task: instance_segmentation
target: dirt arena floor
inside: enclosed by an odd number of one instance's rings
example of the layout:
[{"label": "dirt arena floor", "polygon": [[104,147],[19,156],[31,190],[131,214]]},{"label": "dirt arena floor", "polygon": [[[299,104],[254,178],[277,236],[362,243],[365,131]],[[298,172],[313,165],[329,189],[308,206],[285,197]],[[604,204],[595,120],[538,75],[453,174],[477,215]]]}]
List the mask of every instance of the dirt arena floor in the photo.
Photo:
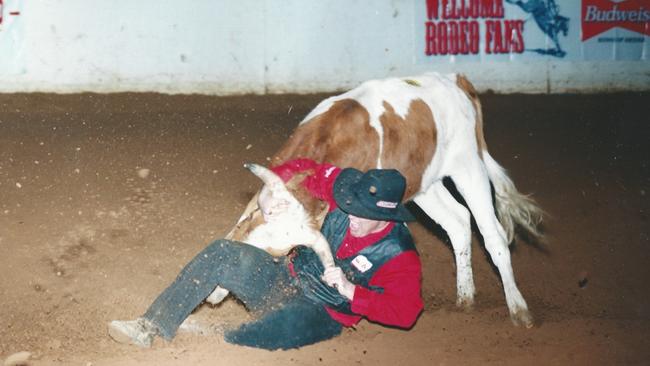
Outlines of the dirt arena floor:
[{"label": "dirt arena floor", "polygon": [[153,348],[144,350],[115,343],[107,336],[106,322],[139,316],[185,263],[213,239],[225,236],[260,183],[241,166],[245,162],[265,162],[300,120],[324,95],[243,96],[239,97],[171,96],[152,94],[0,95],[0,361],[19,351],[31,352],[31,365],[477,365],[644,365],[650,363],[650,247],[649,234],[650,94],[533,96],[523,95],[484,95],[485,133],[492,155],[508,170],[521,191],[531,193],[549,214],[546,221],[547,243],[534,246],[518,240],[511,248],[516,279],[538,323],[532,330],[514,327],[509,320],[499,279],[479,241],[475,240],[473,262],[478,293],[473,313],[455,310],[455,272],[453,254],[441,230],[426,222],[411,225],[424,265],[423,296],[427,307],[411,331],[395,330],[364,321],[335,339],[296,350],[270,352],[225,344],[218,329],[245,321],[248,315],[233,298],[218,307],[204,305],[192,316],[198,321],[217,324],[215,334],[182,333],[172,342],[155,341]]}]

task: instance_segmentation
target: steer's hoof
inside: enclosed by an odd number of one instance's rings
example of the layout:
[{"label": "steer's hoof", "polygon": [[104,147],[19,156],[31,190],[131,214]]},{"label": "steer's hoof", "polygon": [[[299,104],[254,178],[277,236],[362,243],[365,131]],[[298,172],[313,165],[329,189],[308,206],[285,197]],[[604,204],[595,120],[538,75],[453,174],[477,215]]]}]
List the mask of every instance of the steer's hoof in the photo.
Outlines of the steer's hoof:
[{"label": "steer's hoof", "polygon": [[456,301],[456,307],[460,310],[464,311],[465,312],[471,312],[474,308],[474,299],[472,298],[458,298]]},{"label": "steer's hoof", "polygon": [[510,314],[511,320],[515,326],[522,326],[528,329],[534,328],[534,320],[532,316],[528,310],[520,310]]}]

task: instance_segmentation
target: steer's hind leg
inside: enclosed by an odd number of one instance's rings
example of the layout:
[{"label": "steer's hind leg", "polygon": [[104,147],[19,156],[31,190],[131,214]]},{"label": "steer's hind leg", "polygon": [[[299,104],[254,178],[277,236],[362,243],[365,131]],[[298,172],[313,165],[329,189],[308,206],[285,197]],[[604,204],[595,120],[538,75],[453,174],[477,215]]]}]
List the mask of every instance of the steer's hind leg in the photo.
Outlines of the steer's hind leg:
[{"label": "steer's hind leg", "polygon": [[474,302],[475,288],[471,264],[471,236],[470,215],[468,210],[464,206],[457,202],[444,186],[442,181],[438,181],[429,187],[426,191],[421,193],[414,198],[415,203],[433,220],[443,227],[450,239],[454,252],[457,271],[457,306],[467,309],[471,308]]},{"label": "steer's hind leg", "polygon": [[485,166],[477,156],[475,160],[467,160],[461,169],[451,176],[459,192],[464,198],[473,215],[479,230],[483,237],[485,246],[501,277],[507,303],[512,321],[517,325],[521,324],[527,327],[533,327],[533,320],[528,310],[527,305],[516,284],[512,267],[510,253],[504,230],[496,216],[492,202],[490,185]]}]

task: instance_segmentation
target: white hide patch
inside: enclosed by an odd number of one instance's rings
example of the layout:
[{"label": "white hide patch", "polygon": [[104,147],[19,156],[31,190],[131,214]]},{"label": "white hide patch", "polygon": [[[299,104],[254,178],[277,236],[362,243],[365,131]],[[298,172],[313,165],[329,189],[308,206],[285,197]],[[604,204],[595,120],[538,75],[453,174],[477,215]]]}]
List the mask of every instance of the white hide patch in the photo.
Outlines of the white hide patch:
[{"label": "white hide patch", "polygon": [[314,243],[315,237],[313,229],[305,224],[296,224],[300,222],[300,217],[287,217],[274,221],[271,225],[264,224],[254,229],[244,241],[246,243],[254,246],[276,255],[285,255],[294,245]]}]

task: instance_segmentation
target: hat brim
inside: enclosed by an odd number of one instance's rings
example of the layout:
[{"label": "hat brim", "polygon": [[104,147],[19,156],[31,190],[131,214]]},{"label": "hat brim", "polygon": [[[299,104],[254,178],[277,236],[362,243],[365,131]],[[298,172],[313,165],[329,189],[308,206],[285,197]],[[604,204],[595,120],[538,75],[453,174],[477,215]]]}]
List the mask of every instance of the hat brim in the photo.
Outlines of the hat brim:
[{"label": "hat brim", "polygon": [[361,180],[363,173],[357,169],[351,168],[346,168],[341,171],[334,184],[333,191],[334,198],[339,208],[346,213],[351,214],[355,216],[374,220],[403,222],[408,221],[413,221],[416,219],[405,206],[400,202],[395,209],[380,208],[374,205],[367,205],[365,200],[360,198],[351,188]]}]

